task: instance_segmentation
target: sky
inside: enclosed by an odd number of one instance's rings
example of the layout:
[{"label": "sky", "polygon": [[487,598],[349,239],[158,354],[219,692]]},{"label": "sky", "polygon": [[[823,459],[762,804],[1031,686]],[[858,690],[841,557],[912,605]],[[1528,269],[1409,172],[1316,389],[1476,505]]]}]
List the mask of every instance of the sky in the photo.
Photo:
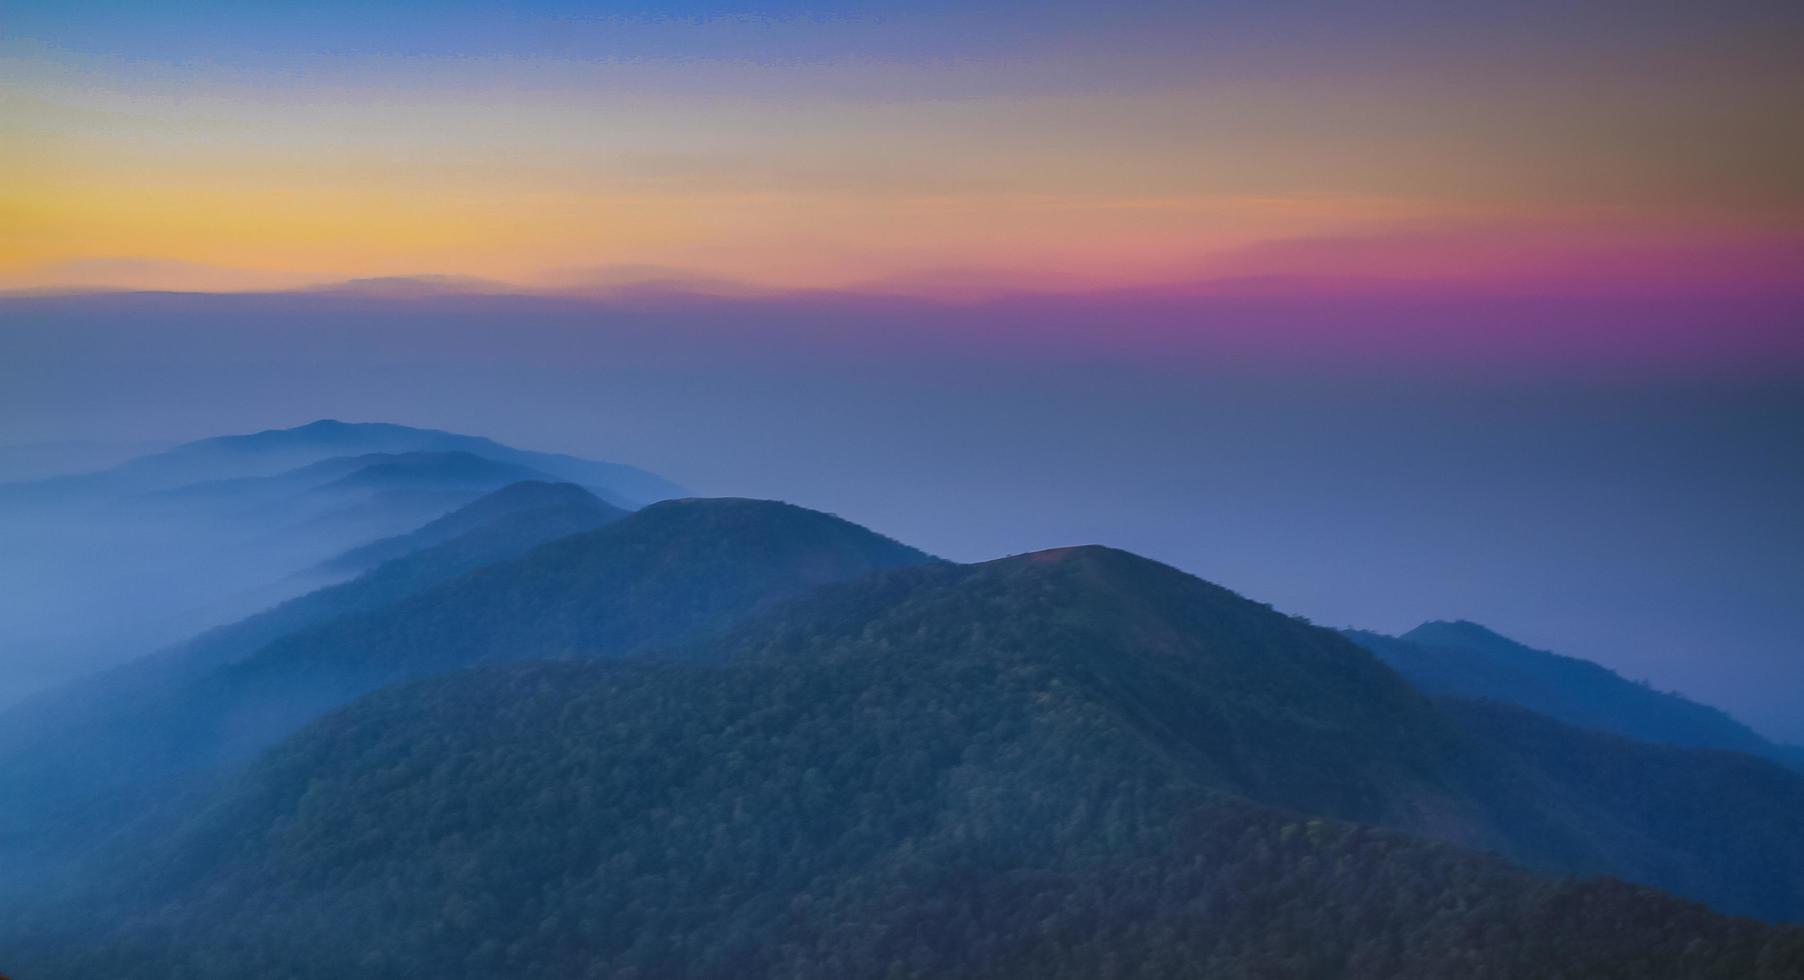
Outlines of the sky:
[{"label": "sky", "polygon": [[678,4],[107,3],[12,0],[0,19],[0,195],[0,288],[282,289],[363,277],[443,275],[538,288],[581,289],[652,277],[768,289],[871,288],[931,293],[1090,288],[1344,270],[1367,276],[1505,281],[1584,278],[1665,280],[1676,274],[1767,280],[1795,266],[1804,201],[1804,130],[1792,123],[1804,105],[1804,14],[1795,3],[1126,3]]},{"label": "sky", "polygon": [[[1804,744],[1804,602],[1804,375],[1797,331],[1799,309],[1700,297],[1470,295],[1468,291],[1303,295],[1279,289],[1204,296],[1017,297],[961,302],[855,296],[722,297],[643,293],[605,302],[539,297],[396,297],[324,292],[231,295],[141,294],[0,298],[0,446],[183,439],[301,424],[320,418],[390,421],[488,435],[516,446],[636,463],[704,494],[782,499],[836,513],[948,558],[971,561],[1068,544],[1103,543],[1151,556],[1322,624],[1402,631],[1430,618],[1464,618],[1733,710],[1765,731]],[[1575,334],[1609,324],[1600,344],[1574,345]],[[1779,332],[1789,330],[1790,358],[1769,356]],[[1645,340],[1631,349],[1617,341],[1632,326]],[[1713,331],[1741,339],[1700,346]]]},{"label": "sky", "polygon": [[0,444],[52,455],[342,418],[436,426],[647,466],[705,493],[777,497],[830,510],[962,561],[1085,541],[1131,548],[1329,625],[1403,630],[1424,619],[1462,617],[1722,705],[1773,734],[1804,742],[1804,374],[1804,5],[1572,2],[687,4],[93,3],[10,0],[0,12]]}]

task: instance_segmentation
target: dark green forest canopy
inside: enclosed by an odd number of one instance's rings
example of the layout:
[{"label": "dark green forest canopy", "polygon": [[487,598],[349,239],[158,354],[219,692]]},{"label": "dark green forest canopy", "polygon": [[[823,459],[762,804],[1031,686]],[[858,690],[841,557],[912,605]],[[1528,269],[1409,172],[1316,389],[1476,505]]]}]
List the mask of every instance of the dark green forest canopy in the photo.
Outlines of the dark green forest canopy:
[{"label": "dark green forest canopy", "polygon": [[42,800],[84,787],[90,789],[145,778],[148,757],[132,750],[168,724],[159,711],[212,672],[251,656],[271,642],[348,615],[371,612],[489,565],[509,560],[553,540],[593,529],[625,515],[576,486],[526,482],[491,493],[401,539],[378,542],[393,555],[354,579],[314,591],[238,622],[207,631],[194,639],[0,711],[0,785],[11,800]]},{"label": "dark green forest canopy", "polygon": [[[58,935],[54,908],[21,931],[21,962],[43,977],[736,976],[1796,977],[1804,973],[1800,933],[1736,919],[1626,884],[1541,877],[1459,848],[1352,822],[1383,823],[1470,843],[1498,842],[1532,850],[1614,827],[1640,803],[1578,791],[1622,746],[1606,738],[1556,770],[1542,755],[1568,750],[1570,728],[1431,703],[1346,640],[1149,561],[1104,549],[1067,549],[981,565],[908,568],[830,588],[663,658],[492,666],[380,691],[324,718],[267,754],[209,804],[111,857],[101,886],[70,895],[86,931]],[[1661,826],[1636,826],[1637,845],[1666,860]],[[1792,776],[1763,763],[1750,777],[1784,793]],[[1661,779],[1674,758],[1654,754],[1633,777]],[[1538,792],[1514,811],[1498,802]]]},{"label": "dark green forest canopy", "polygon": [[[15,873],[0,885],[0,900],[35,881],[28,869],[60,874],[71,860],[194,780],[207,780],[329,710],[382,685],[490,661],[578,655],[621,656],[724,628],[743,615],[830,582],[931,558],[841,519],[779,503],[730,499],[669,501],[614,521],[618,512],[588,497],[556,492],[557,506],[517,509],[520,495],[503,492],[505,506],[473,504],[492,518],[459,536],[385,563],[348,583],[325,589],[177,648],[0,714],[0,860]],[[587,533],[568,534],[572,526],[608,525]]]},{"label": "dark green forest canopy", "polygon": [[1005,655],[1043,667],[1057,666],[1114,703],[1151,741],[1206,771],[1212,784],[1269,804],[1401,829],[1502,854],[1543,871],[1615,874],[1708,901],[1720,909],[1778,920],[1804,920],[1804,782],[1779,765],[1738,753],[1665,747],[1578,729],[1526,711],[1454,700],[1431,705],[1371,657],[1330,633],[1162,565],[1108,548],[1065,549],[970,567],[909,570],[838,586],[748,627],[722,647],[752,656],[983,658]]},{"label": "dark green forest canopy", "polygon": [[462,538],[475,532],[493,534],[502,527],[542,529],[548,533],[533,544],[586,531],[626,516],[628,512],[605,502],[591,492],[575,484],[538,481],[523,481],[506,486],[408,533],[377,540],[345,552],[324,564],[327,570],[357,573]]},{"label": "dark green forest canopy", "polygon": [[1472,622],[1428,622],[1397,638],[1355,629],[1342,632],[1365,647],[1430,695],[1492,700],[1516,705],[1580,726],[1652,742],[1744,752],[1795,765],[1801,757],[1796,747],[1776,745],[1718,709],[1629,680],[1593,662],[1530,648]]}]

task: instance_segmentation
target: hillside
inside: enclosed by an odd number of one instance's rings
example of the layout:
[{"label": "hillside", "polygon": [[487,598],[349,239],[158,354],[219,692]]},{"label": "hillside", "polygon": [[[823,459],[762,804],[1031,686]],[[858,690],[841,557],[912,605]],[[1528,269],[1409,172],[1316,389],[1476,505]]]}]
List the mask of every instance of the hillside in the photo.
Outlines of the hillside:
[{"label": "hillside", "polygon": [[524,483],[496,491],[414,532],[377,543],[391,557],[355,578],[292,599],[233,624],[218,627],[182,643],[0,711],[0,773],[15,772],[19,759],[30,758],[46,771],[67,772],[65,762],[51,759],[58,747],[90,745],[97,733],[92,724],[145,699],[152,691],[165,689],[249,656],[280,637],[314,627],[345,615],[373,610],[486,566],[514,558],[544,543],[601,526],[625,515],[577,487]]},{"label": "hillside", "polygon": [[271,558],[296,548],[291,539],[366,543],[370,532],[390,536],[397,528],[410,531],[485,494],[515,483],[548,481],[546,474],[520,465],[498,462],[463,452],[412,452],[333,457],[271,475],[203,481],[106,501],[107,521],[127,521],[141,526],[196,527],[195,540],[212,538],[199,525],[232,532],[263,547]]},{"label": "hillside", "polygon": [[542,543],[596,528],[623,515],[581,489],[566,485],[522,484],[497,491],[412,535],[389,541],[396,556],[354,579],[288,601],[263,612],[114,669],[66,685],[0,711],[0,855],[10,855],[16,873],[19,847],[45,852],[44,831],[72,841],[92,834],[89,825],[117,818],[113,794],[157,776],[143,767],[142,745],[164,720],[158,709],[216,669],[245,658],[276,639],[354,613],[376,609],[488,565],[519,557]]},{"label": "hillside", "polygon": [[1569,873],[1612,873],[1705,902],[1722,911],[1804,923],[1804,830],[1796,816],[1804,811],[1804,778],[1777,763],[1741,753],[1658,745],[1578,728],[1526,710],[1492,702],[1442,701],[1439,708],[1462,730],[1470,747],[1458,780],[1507,842],[1503,851],[1538,868]]},{"label": "hillside", "polygon": [[1740,751],[1792,763],[1796,758],[1720,710],[1634,682],[1590,661],[1533,649],[1471,622],[1427,622],[1397,638],[1363,631],[1346,631],[1347,636],[1370,650],[1428,694],[1488,700],[1516,705],[1580,726],[1652,742]]},{"label": "hillside", "polygon": [[[568,533],[574,533],[625,515],[624,511],[600,501],[595,495],[575,485],[528,481],[511,484],[410,532],[367,543],[333,558],[319,566],[323,572],[360,572],[402,556],[436,546],[502,519],[533,525],[560,522],[560,515],[569,515]],[[600,518],[589,524],[590,518]]]},{"label": "hillside", "polygon": [[329,457],[269,475],[243,476],[199,480],[136,494],[127,498],[134,506],[178,513],[178,508],[213,502],[243,507],[260,506],[322,487],[365,468],[406,459],[416,454],[366,453],[357,455]]},{"label": "hillside", "polygon": [[501,486],[524,479],[577,484],[624,508],[685,493],[666,480],[632,467],[563,455],[525,451],[478,437],[393,425],[326,422],[187,443],[100,471],[0,485],[0,580],[8,585],[0,621],[0,706],[249,615],[342,577],[345,572],[316,566],[374,540],[404,534]]},{"label": "hillside", "polygon": [[1204,775],[1208,784],[1270,805],[1394,828],[1496,852],[1545,871],[1615,874],[1710,902],[1720,909],[1778,920],[1804,920],[1804,779],[1772,763],[1729,752],[1677,750],[1593,733],[1527,712],[1500,711],[1464,702],[1429,703],[1373,657],[1340,637],[1157,563],[1109,549],[1081,547],[951,570],[911,571],[840,587],[760,621],[741,642],[769,655],[819,654],[833,644],[874,655],[977,660],[1005,654],[1042,666],[1054,661],[1118,701],[1122,712]]},{"label": "hillside", "polygon": [[57,477],[35,482],[0,485],[0,499],[19,501],[119,492],[141,493],[203,482],[270,476],[332,458],[373,454],[462,453],[547,474],[558,479],[599,488],[615,502],[643,503],[685,495],[681,488],[660,477],[627,465],[521,450],[482,437],[385,423],[351,423],[325,419],[292,428],[210,438],[186,443],[97,472]]},{"label": "hillside", "polygon": [[950,688],[962,688],[961,673],[987,684],[1021,670],[1071,686],[1085,699],[1105,699],[1163,751],[1183,756],[1208,783],[1276,805],[1370,822],[1448,821],[1453,803],[1437,776],[1458,746],[1453,732],[1430,703],[1377,661],[1335,635],[1173,569],[1119,550],[1087,547],[1047,551],[975,565],[910,570],[840,586],[753,622],[717,646],[689,655],[784,664],[795,661],[864,670],[881,660],[885,669],[917,670]]},{"label": "hillside", "polygon": [[[1509,830],[1455,785],[1500,757],[1472,761],[1472,722],[1450,716],[1341,638],[1140,558],[1101,549],[1070,549],[973,566],[926,565],[835,586],[660,658],[489,667],[380,691],[324,718],[264,756],[210,802],[115,855],[99,885],[68,897],[89,913],[74,921],[47,907],[18,927],[18,962],[40,977],[691,976],[1797,977],[1804,968],[1804,938],[1615,882],[1544,879],[1454,847],[1347,823],[1348,819],[1427,827],[1474,839]],[[1510,758],[1537,759],[1543,750],[1516,744]]]},{"label": "hillside", "polygon": [[488,490],[527,480],[546,480],[548,475],[524,466],[491,460],[471,453],[458,451],[396,454],[389,459],[363,467],[319,488],[319,492],[408,489],[423,487],[448,489],[469,488]]},{"label": "hillside", "polygon": [[[718,630],[758,608],[829,583],[896,566],[927,561],[927,556],[836,518],[776,503],[733,500],[688,500],[660,503],[589,532],[563,537],[505,561],[483,562],[521,540],[507,523],[488,536],[479,531],[377,569],[348,584],[208,636],[158,669],[165,679],[108,702],[126,708],[104,712],[99,727],[10,725],[21,738],[13,751],[0,754],[0,783],[16,790],[68,783],[70,753],[89,758],[80,778],[93,780],[95,763],[104,763],[106,781],[144,779],[232,761],[283,736],[319,713],[384,684],[486,662],[577,655],[616,656]],[[544,528],[536,511],[528,527]]]}]

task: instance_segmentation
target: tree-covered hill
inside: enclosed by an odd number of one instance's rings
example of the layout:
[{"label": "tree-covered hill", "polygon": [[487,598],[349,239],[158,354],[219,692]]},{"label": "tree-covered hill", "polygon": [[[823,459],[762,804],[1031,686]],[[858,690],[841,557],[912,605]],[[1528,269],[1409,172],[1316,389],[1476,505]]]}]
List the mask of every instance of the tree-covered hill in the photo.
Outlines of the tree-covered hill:
[{"label": "tree-covered hill", "polygon": [[1211,784],[1275,804],[1369,822],[1462,821],[1439,776],[1460,746],[1454,732],[1431,703],[1379,662],[1336,635],[1174,569],[1115,549],[1083,547],[1046,551],[977,565],[925,567],[847,583],[748,623],[724,641],[691,648],[691,657],[825,663],[887,661],[886,669],[956,670],[966,665],[1005,663],[1076,686],[1088,700],[1106,699],[1154,745],[1180,756]]},{"label": "tree-covered hill", "polygon": [[976,657],[1010,649],[1040,662],[1056,654],[1122,701],[1124,711],[1207,769],[1212,784],[1269,804],[1392,827],[1491,850],[1548,871],[1615,874],[1708,901],[1724,910],[1782,920],[1804,920],[1804,781],[1774,763],[1733,752],[1680,750],[1590,732],[1528,712],[1457,702],[1429,705],[1390,670],[1342,638],[1175,570],[1117,550],[1069,549],[957,569],[922,569],[848,584],[747,627],[746,643],[774,650],[809,649],[823,637],[885,637],[890,649],[970,651]]},{"label": "tree-covered hill", "polygon": [[[321,719],[267,753],[209,801],[114,851],[86,886],[28,911],[1,940],[30,977],[853,977],[929,976],[1566,977],[1796,977],[1804,974],[1804,937],[1619,883],[1547,879],[1453,846],[1350,822],[1382,823],[1474,843],[1534,844],[1494,797],[1532,789],[1572,729],[1459,714],[1429,701],[1345,639],[1141,558],[1085,547],[972,566],[924,565],[835,585],[659,657],[490,666],[381,690]],[[1619,784],[1587,797],[1564,785],[1545,799],[1556,825],[1608,808]],[[1570,759],[1569,783],[1611,760],[1606,742],[1596,760]],[[1652,757],[1622,781],[1668,778]]]},{"label": "tree-covered hill", "polygon": [[1511,857],[1550,871],[1615,874],[1709,903],[1722,911],[1788,921],[1804,921],[1804,829],[1796,815],[1804,812],[1804,780],[1794,771],[1769,760],[1736,752],[1657,745],[1571,726],[1530,711],[1493,702],[1444,701],[1438,706],[1460,727],[1468,747],[1456,780],[1488,815]]},{"label": "tree-covered hill", "polygon": [[1596,663],[1531,648],[1471,622],[1428,622],[1398,637],[1350,629],[1345,635],[1369,649],[1422,690],[1433,695],[1490,700],[1516,705],[1580,726],[1651,742],[1745,752],[1796,765],[1799,757],[1795,748],[1776,745],[1720,710],[1628,680]]},{"label": "tree-covered hill", "polygon": [[[126,672],[133,679],[154,670],[160,682],[130,690],[123,712],[107,710],[99,733],[57,725],[3,724],[22,740],[17,751],[0,753],[0,780],[10,779],[19,799],[40,795],[38,779],[64,786],[69,754],[90,763],[79,777],[94,782],[96,763],[104,763],[104,777],[140,780],[235,760],[292,731],[319,713],[385,684],[486,662],[562,656],[617,656],[719,630],[747,613],[826,584],[930,558],[838,518],[782,504],[728,499],[668,501],[588,532],[563,537],[505,561],[495,547],[522,544],[512,520],[374,569],[359,579],[209,636],[171,657]],[[543,530],[543,512],[525,518],[525,528]]]},{"label": "tree-covered hill", "polygon": [[357,469],[319,487],[316,492],[327,493],[370,490],[445,489],[473,489],[486,492],[515,483],[532,480],[547,481],[548,474],[518,464],[492,460],[466,451],[395,454]]},{"label": "tree-covered hill", "polygon": [[388,558],[348,581],[313,591],[230,625],[214,628],[192,639],[101,674],[74,682],[0,712],[0,775],[15,771],[18,760],[29,756],[50,769],[63,769],[67,760],[51,760],[43,754],[87,743],[96,733],[88,727],[96,718],[154,697],[153,693],[249,656],[276,639],[349,614],[371,611],[493,563],[513,559],[544,543],[598,527],[625,515],[582,489],[566,484],[521,483],[498,490],[408,535],[379,542]]},{"label": "tree-covered hill", "polygon": [[330,459],[379,454],[465,454],[529,469],[577,484],[601,488],[611,502],[645,503],[684,495],[682,489],[659,476],[627,465],[517,449],[483,437],[384,423],[359,423],[322,419],[301,426],[198,440],[128,461],[106,470],[24,483],[0,484],[0,498],[11,501],[87,497],[99,494],[142,493],[204,482],[270,476]]},{"label": "tree-covered hill", "polygon": [[[408,533],[374,541],[343,553],[322,565],[322,571],[356,574],[400,557],[430,548],[504,521],[523,526],[548,526],[561,521],[566,534],[573,534],[626,515],[625,511],[604,502],[585,489],[572,484],[528,480],[508,485]],[[552,533],[542,540],[565,535]]]},{"label": "tree-covered hill", "polygon": [[221,667],[243,659],[278,638],[347,615],[377,609],[487,565],[512,559],[545,542],[593,529],[621,517],[623,513],[575,486],[527,483],[503,488],[392,544],[393,557],[352,580],[321,589],[128,664],[45,693],[0,712],[0,854],[18,877],[25,854],[47,859],[57,852],[50,839],[75,842],[122,820],[139,793],[167,770],[146,767],[144,749],[167,719],[160,712],[185,689]]},{"label": "tree-covered hill", "polygon": [[322,421],[298,427],[202,440],[132,460],[104,471],[0,485],[0,579],[8,585],[0,611],[0,645],[7,669],[0,681],[0,707],[247,616],[340,578],[345,570],[317,566],[376,539],[404,534],[508,484],[526,479],[577,484],[623,509],[685,494],[674,483],[629,466],[517,449],[487,439],[405,426]]}]

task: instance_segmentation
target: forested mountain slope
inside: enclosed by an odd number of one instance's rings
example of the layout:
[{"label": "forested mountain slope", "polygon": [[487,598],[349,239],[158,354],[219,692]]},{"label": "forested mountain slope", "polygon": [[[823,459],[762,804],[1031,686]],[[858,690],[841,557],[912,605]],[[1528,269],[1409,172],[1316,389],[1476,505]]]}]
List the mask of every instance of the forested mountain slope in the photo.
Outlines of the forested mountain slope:
[{"label": "forested mountain slope", "polygon": [[524,451],[478,437],[386,424],[358,424],[325,420],[303,426],[195,441],[101,471],[0,485],[0,578],[9,586],[0,616],[0,707],[255,613],[365,567],[319,570],[319,564],[372,541],[407,533],[500,487],[525,479],[575,483],[624,508],[684,494],[675,484],[637,468],[561,455]]},{"label": "forested mountain slope", "polygon": [[1535,650],[1472,622],[1428,622],[1397,638],[1355,629],[1342,632],[1367,648],[1428,694],[1511,703],[1579,726],[1652,742],[1747,752],[1795,765],[1800,757],[1797,748],[1776,745],[1720,710],[1628,680],[1600,665],[1582,659]]},{"label": "forested mountain slope", "polygon": [[371,454],[460,453],[535,470],[570,482],[602,488],[609,496],[639,504],[684,495],[681,488],[658,476],[634,467],[556,454],[525,451],[483,437],[386,423],[353,423],[324,419],[300,426],[197,440],[134,459],[102,471],[0,485],[0,499],[23,500],[153,491],[202,482],[268,476],[332,458]]},{"label": "forested mountain slope", "polygon": [[1804,820],[1804,778],[1776,762],[1736,752],[1657,745],[1572,726],[1521,708],[1483,701],[1441,701],[1438,706],[1461,730],[1468,746],[1457,781],[1488,816],[1505,844],[1500,851],[1548,871],[1615,874],[1706,902],[1723,911],[1785,921],[1804,921]]},{"label": "forested mountain slope", "polygon": [[[429,546],[397,552],[394,558],[347,582],[314,591],[228,626],[215,628],[191,640],[91,678],[81,680],[0,712],[0,775],[15,770],[20,757],[30,755],[46,768],[61,768],[63,763],[39,755],[84,746],[96,733],[87,726],[115,710],[158,696],[157,692],[249,656],[276,639],[346,615],[376,609],[488,565],[516,557],[548,541],[597,527],[625,515],[577,487],[526,483],[500,490],[421,530],[435,532],[406,539]],[[453,524],[463,533],[438,541],[437,527]]]},{"label": "forested mountain slope", "polygon": [[[210,802],[114,854],[94,883],[63,898],[93,912],[76,924],[49,902],[14,929],[21,963],[42,977],[679,976],[1797,977],[1804,968],[1804,941],[1796,930],[1765,927],[1622,884],[1545,879],[1454,847],[1347,822],[1381,823],[1474,844],[1529,850],[1545,844],[1496,800],[1530,792],[1554,828],[1644,805],[1615,785],[1580,794],[1587,761],[1555,774],[1545,756],[1570,750],[1570,727],[1474,715],[1430,702],[1344,639],[1162,566],[1119,552],[1083,547],[970,566],[911,567],[835,586],[652,658],[486,667],[380,691],[313,724],[262,757]],[[1649,757],[1627,780],[1666,780],[1668,759]],[[1760,775],[1788,793],[1792,776],[1770,765]]]},{"label": "forested mountain slope", "polygon": [[[624,515],[585,491],[569,485],[521,484],[495,492],[407,539],[407,543],[438,542],[404,553],[349,581],[321,589],[147,657],[42,694],[0,712],[0,851],[17,879],[28,859],[40,864],[121,822],[160,793],[155,782],[167,770],[145,767],[145,751],[168,720],[162,709],[210,672],[244,658],[278,638],[346,615],[376,609],[488,565],[514,558],[543,543],[603,525]],[[447,540],[437,540],[446,523],[463,531]]]},{"label": "forested mountain slope", "polygon": [[[322,566],[323,570],[344,573],[361,572],[391,560],[444,543],[505,520],[519,526],[548,526],[568,514],[565,534],[572,534],[623,516],[628,512],[599,500],[594,494],[573,484],[523,480],[496,491],[408,533],[373,541],[335,557]],[[564,535],[548,534],[544,540]]]},{"label": "forested mountain slope", "polygon": [[[618,656],[723,628],[746,613],[814,587],[930,558],[837,518],[776,503],[736,500],[685,500],[660,503],[597,529],[544,544],[518,557],[447,577],[437,573],[494,554],[482,530],[378,569],[297,609],[286,607],[209,638],[175,658],[165,682],[132,691],[125,711],[106,714],[103,733],[69,732],[68,752],[40,753],[32,747],[55,740],[58,729],[7,725],[30,743],[0,757],[0,780],[11,779],[22,797],[40,783],[65,784],[68,768],[58,756],[85,753],[111,770],[103,778],[145,779],[241,758],[328,709],[384,684],[485,662],[559,656]],[[515,542],[506,523],[497,531],[505,545]],[[88,752],[98,738],[105,753]],[[248,651],[242,641],[266,640]]]}]

